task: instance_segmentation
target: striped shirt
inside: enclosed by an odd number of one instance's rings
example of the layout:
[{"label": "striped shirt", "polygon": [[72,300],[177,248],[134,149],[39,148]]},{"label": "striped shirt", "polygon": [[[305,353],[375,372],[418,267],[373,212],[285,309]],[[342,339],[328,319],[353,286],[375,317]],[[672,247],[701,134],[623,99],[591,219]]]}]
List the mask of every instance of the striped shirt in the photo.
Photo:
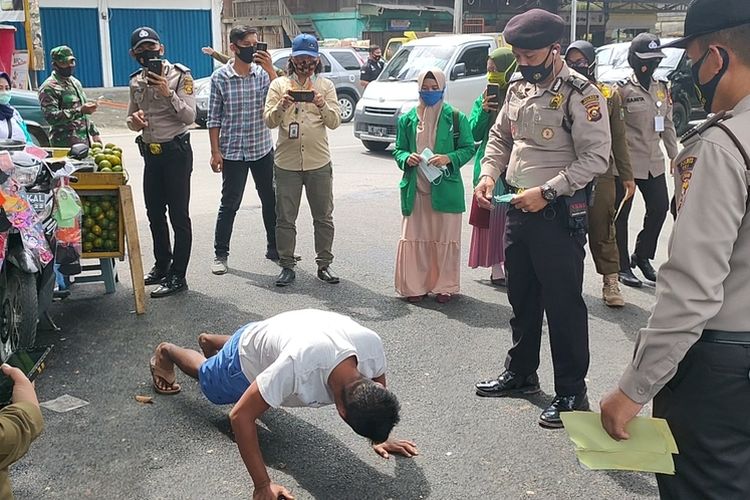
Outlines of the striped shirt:
[{"label": "striped shirt", "polygon": [[270,76],[258,65],[252,64],[248,76],[240,76],[234,69],[232,61],[214,72],[211,79],[207,128],[221,128],[219,144],[222,156],[225,160],[236,161],[256,161],[267,155],[273,147],[271,133],[263,121],[263,113],[266,97],[270,84]]}]

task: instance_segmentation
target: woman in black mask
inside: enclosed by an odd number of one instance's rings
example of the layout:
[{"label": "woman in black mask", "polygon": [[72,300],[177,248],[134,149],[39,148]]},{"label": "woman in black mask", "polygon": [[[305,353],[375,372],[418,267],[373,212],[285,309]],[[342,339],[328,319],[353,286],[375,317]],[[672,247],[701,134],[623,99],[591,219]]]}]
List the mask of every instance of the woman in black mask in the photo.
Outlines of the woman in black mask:
[{"label": "woman in black mask", "polygon": [[[647,281],[655,282],[657,273],[649,262],[654,258],[658,240],[669,206],[665,175],[665,160],[660,145],[662,139],[669,157],[672,161],[678,154],[676,133],[672,118],[672,102],[667,81],[653,75],[665,54],[659,49],[660,41],[654,34],[642,33],[635,38],[630,45],[628,61],[633,70],[632,76],[616,85],[624,103],[628,147],[635,181],[645,201],[646,209],[642,231],[638,234],[634,253],[630,255],[628,247],[628,219],[633,199],[626,201],[616,223],[616,234],[620,256],[620,282],[628,286],[641,287],[642,283],[633,273],[632,269],[638,267]],[[618,182],[616,202],[618,206],[625,196],[625,191]]]}]

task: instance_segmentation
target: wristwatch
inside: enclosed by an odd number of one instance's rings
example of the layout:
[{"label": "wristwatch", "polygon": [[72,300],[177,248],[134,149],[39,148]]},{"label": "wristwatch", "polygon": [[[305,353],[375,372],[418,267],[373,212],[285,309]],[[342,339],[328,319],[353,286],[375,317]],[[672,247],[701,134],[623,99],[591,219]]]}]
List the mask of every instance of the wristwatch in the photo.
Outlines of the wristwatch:
[{"label": "wristwatch", "polygon": [[547,201],[552,202],[557,197],[557,193],[555,189],[546,183],[541,186],[542,197]]}]

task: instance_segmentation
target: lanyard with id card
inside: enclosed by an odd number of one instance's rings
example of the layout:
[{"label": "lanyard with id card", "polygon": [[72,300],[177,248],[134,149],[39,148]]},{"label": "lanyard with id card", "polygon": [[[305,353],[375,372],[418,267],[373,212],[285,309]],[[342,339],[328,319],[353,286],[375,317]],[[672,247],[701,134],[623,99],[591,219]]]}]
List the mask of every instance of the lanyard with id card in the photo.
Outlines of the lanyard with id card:
[{"label": "lanyard with id card", "polygon": [[[654,120],[655,132],[665,132],[665,117],[658,113]],[[661,113],[661,109],[664,104],[659,100],[656,104],[658,112]]]}]

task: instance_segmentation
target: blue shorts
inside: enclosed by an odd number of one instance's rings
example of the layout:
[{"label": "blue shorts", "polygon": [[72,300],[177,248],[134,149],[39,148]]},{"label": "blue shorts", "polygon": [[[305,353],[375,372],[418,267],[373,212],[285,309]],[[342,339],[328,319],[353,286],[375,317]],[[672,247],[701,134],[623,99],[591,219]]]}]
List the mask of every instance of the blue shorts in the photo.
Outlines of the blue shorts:
[{"label": "blue shorts", "polygon": [[239,349],[239,343],[245,328],[244,327],[237,331],[216,355],[209,358],[199,368],[198,377],[201,389],[205,396],[212,402],[216,404],[232,404],[237,402],[250,385],[241,368]]}]

